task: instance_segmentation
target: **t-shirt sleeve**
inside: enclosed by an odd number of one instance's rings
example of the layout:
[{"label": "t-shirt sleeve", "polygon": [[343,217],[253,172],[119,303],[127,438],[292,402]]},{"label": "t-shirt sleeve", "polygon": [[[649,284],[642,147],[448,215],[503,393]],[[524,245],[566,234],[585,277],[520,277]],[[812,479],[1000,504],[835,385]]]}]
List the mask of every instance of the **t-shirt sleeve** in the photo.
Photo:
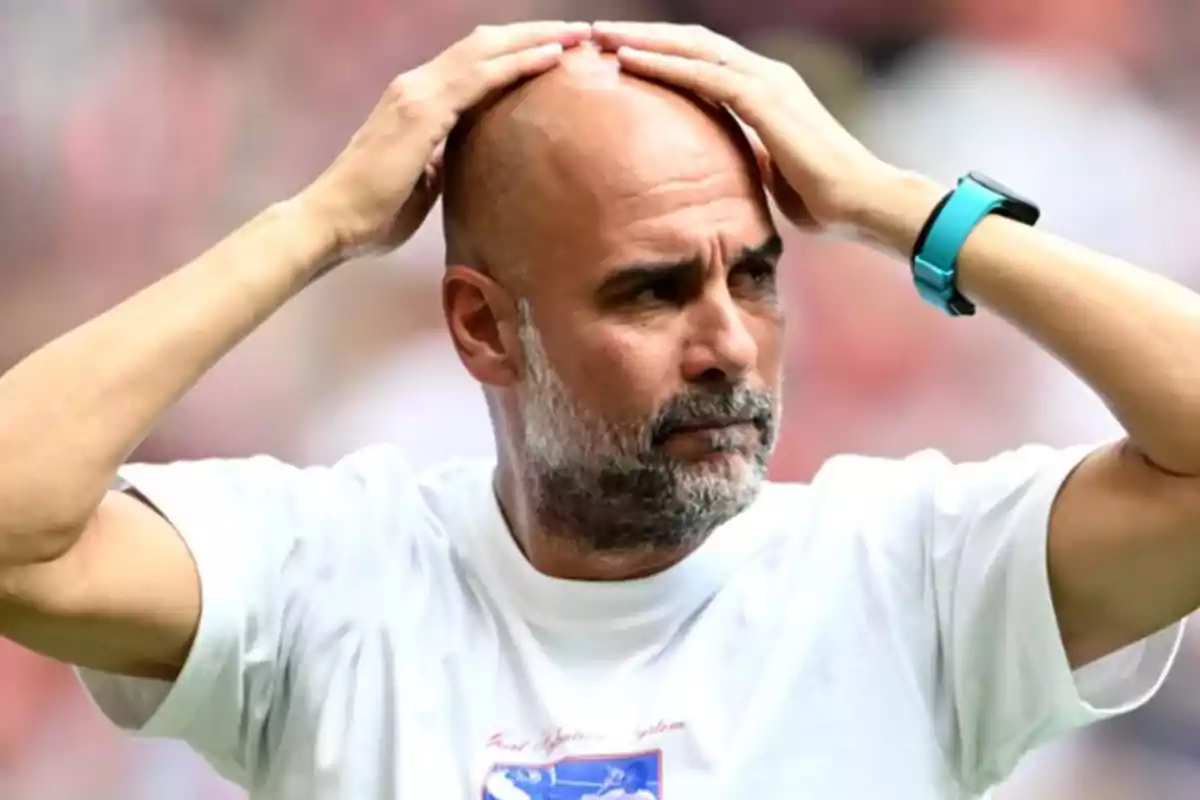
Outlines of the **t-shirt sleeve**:
[{"label": "t-shirt sleeve", "polygon": [[179,677],[172,683],[80,670],[82,681],[101,710],[118,725],[146,736],[175,738],[188,742],[226,777],[244,785],[256,769],[279,678],[286,666],[287,629],[301,590],[335,538],[363,534],[371,501],[355,464],[358,454],[332,467],[298,469],[270,458],[182,462],[166,465],[127,465],[119,474],[169,521],[187,544],[198,570],[202,608],[197,633]]},{"label": "t-shirt sleeve", "polygon": [[1133,710],[1148,701],[1162,684],[1180,646],[1182,622],[1074,672],[1067,659],[1050,594],[1047,561],[1047,538],[1050,510],[1065,480],[1094,447],[1060,450],[1031,446],[980,463],[949,466],[934,479],[930,555],[942,649],[943,671],[953,732],[951,744],[964,784],[978,792],[1006,777],[1026,752],[1079,726]]}]

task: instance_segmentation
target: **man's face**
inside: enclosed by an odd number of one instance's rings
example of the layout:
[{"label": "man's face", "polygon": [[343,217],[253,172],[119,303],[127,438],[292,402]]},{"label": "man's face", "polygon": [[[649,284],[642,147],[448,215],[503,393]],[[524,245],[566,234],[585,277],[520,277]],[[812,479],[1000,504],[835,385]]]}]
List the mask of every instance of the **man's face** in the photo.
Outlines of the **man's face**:
[{"label": "man's face", "polygon": [[525,298],[519,306],[524,375],[516,394],[527,478],[544,524],[586,538],[586,546],[598,551],[671,550],[692,545],[751,503],[764,476],[779,420],[783,322],[774,279],[780,246],[762,198],[757,175],[728,133],[693,107],[689,116],[661,119],[650,128],[638,116],[601,119],[595,124],[613,126],[610,151],[589,154],[584,146],[545,165],[560,185],[544,200],[527,235],[538,247],[525,249]]},{"label": "man's face", "polygon": [[639,768],[638,764],[633,766],[625,775],[622,784],[622,788],[626,793],[633,794],[644,788],[645,784],[645,780],[644,769]]}]

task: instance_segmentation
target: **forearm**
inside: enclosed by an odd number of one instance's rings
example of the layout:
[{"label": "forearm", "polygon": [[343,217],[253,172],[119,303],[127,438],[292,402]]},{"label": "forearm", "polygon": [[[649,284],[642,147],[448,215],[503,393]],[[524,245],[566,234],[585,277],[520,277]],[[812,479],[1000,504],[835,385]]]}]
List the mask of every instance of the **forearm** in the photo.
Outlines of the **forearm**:
[{"label": "forearm", "polygon": [[332,262],[334,248],[318,226],[308,224],[304,209],[294,202],[271,207],[191,263],[106,312],[38,350],[0,378],[0,567],[51,559],[64,551],[100,502],[120,464],[153,428],[163,414],[216,362]]},{"label": "forearm", "polygon": [[[958,259],[959,287],[964,295],[1014,324],[1071,369],[1105,400],[1140,452],[1158,468],[1181,475],[1200,475],[1200,296],[1164,278],[1013,221],[993,216],[983,221],[968,239]],[[922,224],[945,190],[919,178],[905,176],[891,182],[855,212],[855,227],[907,259]]]}]

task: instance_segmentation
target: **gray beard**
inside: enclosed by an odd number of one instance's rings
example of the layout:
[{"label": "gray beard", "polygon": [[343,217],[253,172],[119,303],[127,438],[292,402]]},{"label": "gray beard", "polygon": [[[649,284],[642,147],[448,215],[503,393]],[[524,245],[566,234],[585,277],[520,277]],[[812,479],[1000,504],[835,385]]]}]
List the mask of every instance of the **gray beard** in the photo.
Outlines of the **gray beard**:
[{"label": "gray beard", "polygon": [[[751,506],[761,487],[777,433],[778,397],[742,386],[697,386],[673,398],[650,419],[638,425],[617,425],[601,419],[574,400],[549,361],[523,300],[520,306],[520,333],[527,375],[523,387],[525,468],[522,477],[540,527],[551,535],[569,538],[572,546],[584,552],[627,553],[672,553],[694,549],[716,528]],[[716,450],[740,451],[740,457],[692,464],[670,456],[663,446],[670,433],[693,420],[714,416],[752,418],[759,434],[758,446],[747,452],[744,440],[731,431],[717,432],[710,444]]]}]

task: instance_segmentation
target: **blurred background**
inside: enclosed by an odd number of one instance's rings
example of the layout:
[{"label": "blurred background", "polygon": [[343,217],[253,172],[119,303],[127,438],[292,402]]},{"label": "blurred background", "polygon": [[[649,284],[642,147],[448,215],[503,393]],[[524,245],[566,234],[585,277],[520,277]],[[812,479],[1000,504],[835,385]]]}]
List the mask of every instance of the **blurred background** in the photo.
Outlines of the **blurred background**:
[{"label": "blurred background", "polygon": [[[1043,204],[1045,227],[1200,288],[1200,239],[1192,225],[1200,119],[1200,3],[1188,0],[445,0],[109,0],[105,3],[0,1],[0,369],[187,260],[263,206],[298,190],[335,156],[392,76],[426,59],[477,24],[535,18],[642,19],[700,22],[795,65],[846,124],[886,158],[948,182],[970,168],[988,172]],[[1110,438],[1118,430],[1105,408],[1061,367],[989,316],[954,323],[917,301],[904,266],[860,248],[788,234],[785,284],[792,315],[788,418],[774,468],[776,479],[806,480],[830,454],[849,451],[897,456],[930,446],[967,460],[1033,440],[1059,445]],[[490,452],[490,432],[481,397],[450,349],[440,315],[441,241],[436,216],[414,241],[387,260],[350,265],[306,292],[214,370],[136,455],[149,460],[269,453],[301,463],[326,462],[370,441],[396,440],[419,462]],[[181,746],[121,738],[90,708],[68,670],[0,641],[0,799],[239,798]],[[1200,639],[1193,637],[1167,688],[1147,710],[1078,735],[1032,757],[1000,792],[1001,800],[1193,798],[1200,794]]]}]

